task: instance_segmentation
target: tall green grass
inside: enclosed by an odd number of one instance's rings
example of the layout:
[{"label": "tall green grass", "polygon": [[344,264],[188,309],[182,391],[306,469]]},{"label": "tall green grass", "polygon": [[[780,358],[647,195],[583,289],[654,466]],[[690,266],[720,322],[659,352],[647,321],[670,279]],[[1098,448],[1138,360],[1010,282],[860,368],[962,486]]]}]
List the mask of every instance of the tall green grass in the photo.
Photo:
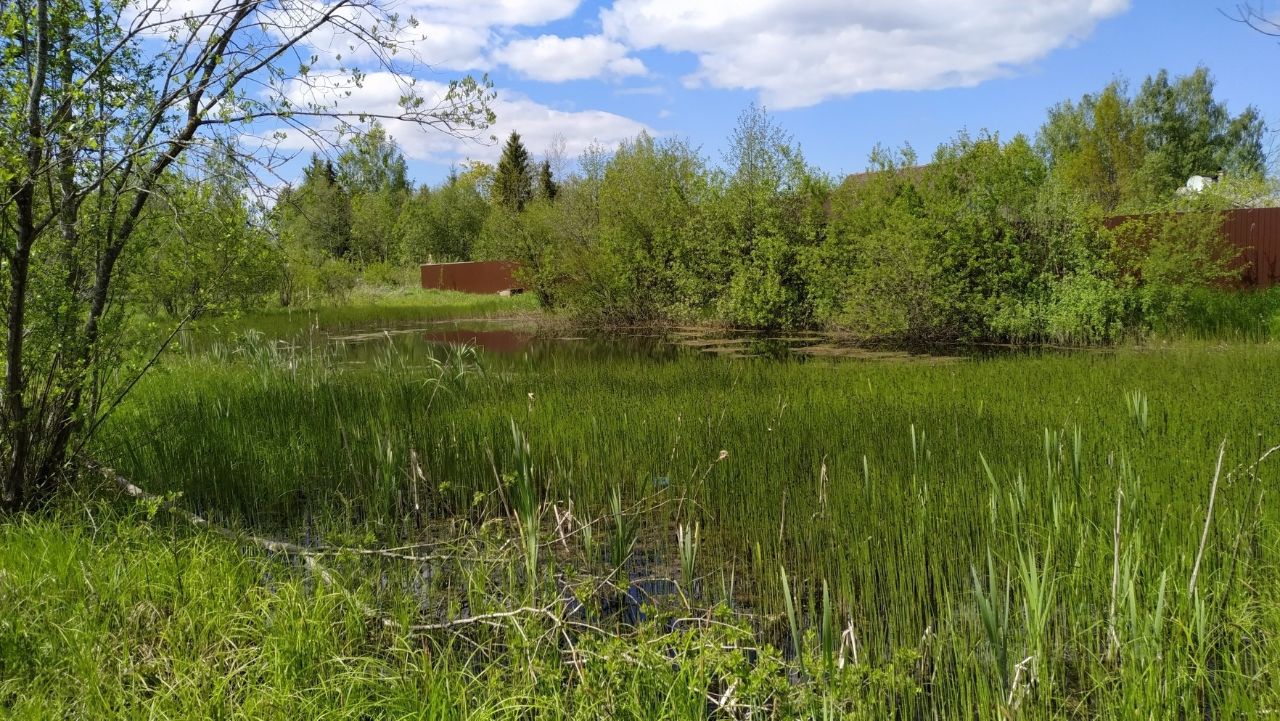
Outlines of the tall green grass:
[{"label": "tall green grass", "polygon": [[348,298],[330,303],[293,307],[275,308],[255,314],[202,318],[193,323],[185,338],[189,344],[202,349],[210,342],[250,332],[260,333],[272,339],[299,342],[313,342],[320,334],[337,332],[350,328],[363,328],[373,321],[383,328],[461,318],[507,318],[530,315],[538,310],[537,299],[532,294],[503,297],[493,294],[478,295],[453,291],[425,290],[414,287],[360,287]]},{"label": "tall green grass", "polygon": [[[61,498],[53,510],[0,524],[0,714],[8,719],[469,719],[705,719],[710,693],[732,682],[734,702],[791,716],[807,715],[814,693],[807,685],[787,685],[780,656],[765,651],[751,657],[732,646],[749,644],[749,636],[725,622],[702,630],[672,631],[653,623],[622,638],[582,625],[571,636],[536,617],[462,627],[457,632],[411,629],[422,600],[442,596],[469,603],[476,613],[510,600],[499,590],[479,590],[485,575],[464,564],[442,569],[427,581],[409,565],[371,565],[348,558],[328,559],[346,587],[327,585],[306,567],[266,555],[260,548],[198,530],[151,504],[125,507],[98,494]],[[371,605],[391,619],[391,628],[368,615]]]},{"label": "tall green grass", "polygon": [[1280,337],[1280,287],[1257,290],[1231,291],[1206,289],[1195,292],[1189,300],[1185,326],[1178,334],[1205,340],[1264,341]]},{"label": "tall green grass", "polygon": [[[516,517],[524,551],[509,580],[534,595],[555,566],[624,565],[630,576],[700,574],[701,603],[749,612],[757,637],[795,654],[806,672],[830,667],[836,626],[844,630],[840,648],[857,648],[858,670],[827,690],[853,696],[874,685],[879,710],[945,717],[1252,716],[1277,703],[1277,514],[1266,493],[1277,473],[1267,465],[1230,474],[1217,489],[1214,515],[1200,548],[1218,446],[1227,438],[1224,475],[1280,442],[1280,399],[1264,389],[1280,365],[1275,346],[1182,343],[1157,349],[999,357],[945,364],[729,362],[681,355],[665,361],[617,358],[421,356],[396,353],[353,367],[319,349],[273,347],[251,340],[170,363],[147,379],[103,433],[95,453],[152,491],[179,491],[190,506],[231,523],[252,524],[319,543],[395,543],[429,537],[434,520]],[[575,561],[538,552],[554,539],[544,509],[570,505],[577,519],[602,519],[582,533]],[[1196,592],[1187,589],[1196,555],[1202,555]],[[700,529],[696,555],[688,547],[689,528]]]}]

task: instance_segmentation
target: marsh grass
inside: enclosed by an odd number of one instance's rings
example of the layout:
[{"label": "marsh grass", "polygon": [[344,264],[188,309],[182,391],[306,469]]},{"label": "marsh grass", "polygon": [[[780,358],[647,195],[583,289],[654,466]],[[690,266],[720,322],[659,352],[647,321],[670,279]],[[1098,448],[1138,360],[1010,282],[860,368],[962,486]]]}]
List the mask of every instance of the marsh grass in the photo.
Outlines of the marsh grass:
[{"label": "marsh grass", "polygon": [[[729,715],[732,703],[759,703],[762,715],[973,718],[1250,717],[1279,703],[1278,513],[1265,501],[1277,469],[1251,463],[1279,441],[1280,399],[1259,389],[1278,367],[1275,346],[1186,342],[1110,353],[992,357],[942,366],[822,361],[787,363],[676,356],[663,361],[482,356],[448,351],[409,358],[397,353],[354,366],[305,343],[274,344],[243,334],[213,350],[176,359],[149,378],[105,428],[94,453],[154,492],[181,492],[183,503],[232,526],[259,529],[320,545],[401,546],[446,536],[478,538],[466,555],[504,554],[502,564],[457,562],[432,588],[430,609],[417,608],[406,581],[368,600],[402,617],[459,618],[558,598],[570,577],[584,607],[598,610],[631,592],[633,580],[666,573],[681,580],[680,614],[722,619],[727,626],[664,629],[653,612],[633,635],[601,634],[574,645],[595,655],[575,668],[555,646],[516,640],[511,628],[469,631],[426,660],[394,662],[439,684],[450,704],[475,695],[477,716],[518,717],[612,713],[635,718]],[[1219,485],[1210,491],[1218,446],[1228,438]],[[588,682],[612,690],[605,701],[581,695]],[[354,565],[345,569],[353,580],[385,577]],[[488,674],[513,688],[505,705]],[[708,642],[756,650],[713,654]],[[375,654],[371,645],[334,654]]]},{"label": "marsh grass", "polygon": [[[338,554],[324,559],[343,586],[322,582],[311,567],[199,528],[153,504],[123,505],[103,492],[90,495],[63,499],[40,517],[28,516],[0,527],[0,600],[7,612],[0,622],[0,708],[7,718],[198,718],[633,719],[699,719],[718,706],[770,709],[791,716],[808,714],[815,691],[786,683],[780,656],[752,646],[749,634],[726,616],[674,630],[674,613],[622,633],[555,615],[511,613],[521,601],[545,602],[562,611],[545,593],[533,598],[501,578],[524,562],[507,544],[471,539],[452,549],[454,558],[426,575],[403,561]],[[456,599],[437,608],[427,598]],[[452,619],[434,624],[420,623],[424,617]]]},{"label": "marsh grass", "polygon": [[1194,293],[1190,299],[1186,322],[1179,335],[1200,339],[1240,341],[1265,341],[1280,338],[1280,286],[1263,289],[1232,291],[1203,289]]},{"label": "marsh grass", "polygon": [[470,294],[453,291],[425,291],[415,287],[390,288],[384,287],[360,287],[354,296],[343,301],[305,306],[277,308],[252,315],[238,315],[204,318],[192,323],[183,338],[186,345],[203,351],[209,343],[255,332],[269,338],[297,344],[315,341],[318,337],[351,329],[366,328],[371,321],[384,328],[456,319],[521,318],[535,317],[538,305],[532,294],[509,297]]}]

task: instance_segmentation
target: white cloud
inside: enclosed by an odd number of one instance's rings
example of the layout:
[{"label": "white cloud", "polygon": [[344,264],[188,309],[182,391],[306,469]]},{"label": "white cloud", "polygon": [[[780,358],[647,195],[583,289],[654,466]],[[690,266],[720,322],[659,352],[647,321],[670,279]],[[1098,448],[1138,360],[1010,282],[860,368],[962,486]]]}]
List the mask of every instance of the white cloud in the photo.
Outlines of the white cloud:
[{"label": "white cloud", "polygon": [[686,85],[759,90],[766,105],[785,108],[812,105],[831,98],[875,90],[918,90],[973,85],[1004,74],[1088,35],[1097,22],[1127,9],[1128,0],[799,0],[736,0],[732,4],[673,0],[618,0],[601,14],[605,35],[634,49],[661,48],[670,52],[694,52],[700,67],[685,79]]},{"label": "white cloud", "polygon": [[[513,28],[539,26],[573,16],[581,0],[404,0],[381,8],[397,14],[401,25],[394,38],[401,50],[398,57],[441,69],[456,70],[483,70],[489,68],[488,51],[501,43],[502,35]],[[327,24],[311,36],[307,45],[316,52],[322,65],[330,67],[337,65],[339,54],[346,63],[373,60],[373,48],[342,28]],[[313,13],[327,6],[326,0],[289,0],[271,11],[274,18]],[[367,28],[380,18],[371,6],[355,5],[338,13],[348,22]],[[166,0],[178,2],[209,2],[213,0]]]},{"label": "white cloud", "polygon": [[[576,158],[593,140],[610,147],[643,131],[654,132],[643,123],[616,114],[598,110],[571,111],[555,109],[515,92],[502,91],[492,106],[499,120],[494,126],[479,134],[482,140],[458,138],[435,129],[400,120],[381,120],[388,133],[398,142],[407,157],[428,162],[451,163],[469,159],[496,162],[501,150],[501,141],[513,130],[519,132],[527,148],[535,155],[541,155],[558,133],[566,139],[565,155]],[[334,106],[338,110],[392,116],[401,114],[399,103],[406,87],[393,73],[380,72],[367,75],[357,88],[345,78],[334,75],[313,77],[309,88],[296,83],[289,88],[289,99],[299,107],[312,103]],[[413,89],[430,104],[442,98],[446,88],[445,84],[418,80]],[[291,131],[281,147],[309,151],[317,147],[299,131]]]},{"label": "white cloud", "polygon": [[613,91],[615,95],[624,96],[642,95],[661,96],[668,96],[668,90],[660,85],[650,85],[648,86],[642,86],[618,88]]},{"label": "white cloud", "polygon": [[420,24],[407,32],[413,43],[413,51],[421,60],[434,66],[458,70],[487,68],[486,51],[499,42],[497,31],[522,26],[536,27],[569,17],[577,10],[581,0],[408,0],[397,5],[394,10],[402,16],[415,18]]},{"label": "white cloud", "polygon": [[648,72],[641,61],[627,56],[627,46],[599,35],[565,38],[554,35],[542,35],[538,37],[514,40],[493,54],[495,60],[511,67],[524,76],[540,81],[555,82],[585,79],[607,74],[616,76],[641,75]]},{"label": "white cloud", "polygon": [[577,158],[594,141],[611,148],[624,140],[633,138],[642,131],[656,134],[654,130],[641,122],[616,114],[598,110],[565,111],[552,108],[518,94],[506,93],[499,100],[495,109],[500,119],[491,131],[498,140],[499,144],[478,148],[473,146],[464,156],[495,163],[501,152],[500,142],[513,130],[518,131],[525,145],[537,157],[550,147],[555,136],[560,133],[565,140],[565,157]]},{"label": "white cloud", "polygon": [[520,26],[538,26],[573,15],[581,0],[408,0],[395,8],[402,14],[415,14],[421,20],[429,15],[443,22],[461,25]]}]

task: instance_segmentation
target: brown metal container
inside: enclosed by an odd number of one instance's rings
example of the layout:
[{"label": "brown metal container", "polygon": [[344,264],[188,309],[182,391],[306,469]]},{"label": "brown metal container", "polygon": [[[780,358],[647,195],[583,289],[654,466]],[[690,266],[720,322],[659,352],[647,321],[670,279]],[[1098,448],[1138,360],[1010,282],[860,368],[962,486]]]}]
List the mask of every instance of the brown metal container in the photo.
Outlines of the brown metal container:
[{"label": "brown metal container", "polygon": [[522,289],[514,276],[519,267],[517,263],[506,261],[477,261],[467,262],[426,264],[421,265],[421,284],[424,289],[454,290],[463,292],[483,294]]}]

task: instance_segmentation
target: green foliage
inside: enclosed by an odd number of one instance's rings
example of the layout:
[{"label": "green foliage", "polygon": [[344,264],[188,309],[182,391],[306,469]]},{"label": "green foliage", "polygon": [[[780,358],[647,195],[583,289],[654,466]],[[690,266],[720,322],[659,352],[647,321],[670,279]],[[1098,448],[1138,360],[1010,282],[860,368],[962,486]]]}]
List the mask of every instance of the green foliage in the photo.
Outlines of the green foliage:
[{"label": "green foliage", "polygon": [[398,244],[397,222],[405,202],[405,193],[392,191],[378,191],[353,196],[350,235],[350,257],[363,263],[374,263],[400,260],[406,256]]},{"label": "green foliage", "polygon": [[357,270],[348,262],[335,258],[329,258],[322,261],[316,269],[316,282],[320,290],[326,297],[341,299],[345,298],[356,285],[358,278]]},{"label": "green foliage", "polygon": [[[1084,95],[1078,104],[1068,100],[1050,109],[1048,119],[1041,129],[1037,141],[1038,146],[1047,157],[1057,181],[1074,193],[1109,212],[1140,194],[1138,177],[1146,154],[1146,129],[1128,96],[1124,81],[1113,81],[1099,93]],[[1164,190],[1170,193],[1175,185]]]},{"label": "green foliage", "polygon": [[828,181],[807,165],[798,147],[762,108],[752,104],[740,116],[724,158],[726,175],[708,210],[714,228],[718,229],[728,262],[728,288],[717,304],[719,316],[731,324],[755,328],[796,326],[806,323],[811,311],[800,267],[800,258],[823,239],[826,221],[822,209],[829,190]]},{"label": "green foliage", "polygon": [[335,168],[336,180],[350,197],[351,207],[349,256],[361,263],[402,262],[406,254],[400,246],[396,225],[410,190],[405,159],[394,140],[388,137],[380,124],[375,122],[368,131],[358,134],[349,141],[338,158]]},{"label": "green foliage", "polygon": [[[142,336],[154,341],[155,329],[135,326],[147,302],[208,308],[253,303],[275,260],[257,247],[263,223],[232,229],[241,212],[226,189],[248,175],[211,178],[208,190],[170,192],[205,154],[229,156],[237,167],[277,168],[284,125],[263,129],[261,119],[275,119],[305,138],[345,119],[328,98],[299,99],[289,88],[315,87],[297,51],[351,19],[305,2],[286,0],[275,5],[210,6],[195,20],[189,14],[141,11],[130,3],[49,3],[0,4],[0,183],[6,188],[0,208],[0,247],[5,258],[5,392],[0,408],[0,444],[6,467],[0,475],[0,505],[12,509],[36,506],[64,479],[68,453],[82,444],[146,368],[128,367],[123,359],[158,351],[133,345]],[[357,66],[342,63],[325,72],[328,81],[359,86],[366,73],[377,72],[404,89],[393,115],[398,121],[460,135],[482,130],[493,122],[491,84],[470,77],[452,81],[428,103],[407,81],[403,64],[391,61],[412,21],[370,4],[351,43],[351,54],[365,56]],[[314,160],[303,183],[276,208],[281,249],[291,267],[301,255],[344,257],[351,253],[351,200],[331,165]],[[199,228],[209,209],[228,211],[229,217]],[[385,236],[364,228],[360,237],[365,244],[385,243]],[[388,145],[370,136],[352,151]],[[288,299],[292,271],[287,269],[281,295]],[[353,186],[369,179],[352,171]],[[164,208],[168,195],[181,207]],[[403,170],[390,184],[403,184]]]},{"label": "green foliage", "polygon": [[[372,279],[385,267],[479,258],[518,261],[523,282],[543,303],[591,324],[620,325],[669,321],[711,322],[746,328],[826,327],[868,338],[920,341],[999,340],[1099,343],[1146,331],[1175,332],[1190,319],[1189,298],[1224,278],[1225,249],[1210,247],[1211,235],[1187,229],[1152,232],[1158,243],[1102,232],[1102,218],[1120,208],[1196,210],[1265,203],[1275,190],[1259,178],[1261,123],[1251,108],[1233,118],[1214,96],[1207,70],[1184,77],[1152,76],[1132,95],[1123,80],[1052,109],[1034,145],[1027,138],[961,134],[938,149],[924,166],[909,147],[897,155],[877,147],[866,173],[848,177],[839,187],[808,165],[796,144],[765,110],[752,104],[740,116],[718,169],[679,139],[656,140],[644,133],[609,152],[595,145],[579,161],[577,175],[553,179],[549,160],[535,168],[518,134],[509,135],[497,168],[476,163],[436,187],[410,192],[402,152],[378,123],[353,137],[333,165],[314,157],[299,188],[285,191],[273,214],[284,260],[280,300],[344,294],[348,285],[333,258],[347,259]],[[1212,173],[1209,164],[1229,170],[1226,180],[1197,195],[1173,195],[1188,172]]]},{"label": "green foliage", "polygon": [[492,194],[495,203],[510,212],[519,212],[534,198],[533,173],[530,157],[517,132],[512,131],[506,142],[494,175]]},{"label": "green foliage", "polygon": [[417,267],[398,266],[390,263],[372,263],[364,266],[360,273],[360,280],[364,285],[389,288],[405,288],[416,287],[420,281],[420,273]]},{"label": "green foliage", "polygon": [[381,193],[404,194],[411,190],[407,175],[407,164],[397,143],[389,136],[379,122],[374,121],[367,131],[357,134],[346,142],[335,166],[336,179],[352,197]]},{"label": "green foliage", "polygon": [[1046,305],[1043,309],[1043,327],[1036,321],[1022,333],[1009,333],[1015,337],[1035,337],[1039,335],[1055,342],[1082,344],[1096,344],[1114,341],[1121,336],[1130,319],[1126,311],[1126,294],[1112,281],[1087,272],[1078,272],[1064,278],[1052,288]]},{"label": "green foliage", "polygon": [[1131,218],[1110,232],[1112,262],[1119,275],[1117,283],[1130,292],[1133,313],[1158,331],[1178,328],[1187,320],[1193,296],[1203,289],[1226,283],[1240,274],[1232,268],[1237,252],[1219,232],[1223,217],[1211,210],[1173,214],[1155,214]]},{"label": "green foliage", "polygon": [[472,185],[469,190],[454,177],[434,193],[425,186],[413,194],[405,177],[405,161],[395,144],[376,123],[367,133],[357,135],[339,157],[337,167],[314,156],[298,189],[286,189],[277,202],[272,217],[282,242],[286,263],[279,294],[282,306],[317,298],[344,298],[354,286],[358,275],[373,283],[405,284],[403,267],[419,264],[439,255],[447,259],[466,258],[487,206]]},{"label": "green foliage", "polygon": [[1265,127],[1256,109],[1250,106],[1232,118],[1223,103],[1213,97],[1213,82],[1207,69],[1201,66],[1190,74],[1171,80],[1166,70],[1146,79],[1132,98],[1124,81],[1114,81],[1097,95],[1087,94],[1077,103],[1067,101],[1053,108],[1039,135],[1038,145],[1052,162],[1053,172],[1067,188],[1103,208],[1105,212],[1145,210],[1150,204],[1166,200],[1193,175],[1215,176],[1224,171],[1230,176],[1257,177],[1265,171],[1265,155],[1262,144]]},{"label": "green foliage", "polygon": [[142,306],[178,317],[258,308],[277,291],[284,267],[280,249],[270,238],[258,214],[251,209],[242,193],[246,180],[243,174],[227,162],[210,161],[200,177],[171,176],[141,224],[139,241],[146,254],[132,288]]},{"label": "green foliage", "polygon": [[849,177],[838,187],[808,166],[790,138],[763,109],[751,105],[739,119],[720,169],[714,169],[683,141],[641,135],[608,154],[598,147],[579,160],[580,175],[563,182],[558,201],[528,213],[493,214],[486,225],[479,255],[525,262],[526,280],[544,302],[592,324],[615,325],[669,321],[707,321],[748,328],[824,327],[868,339],[1107,343],[1129,334],[1176,331],[1188,320],[1188,297],[1223,280],[1231,253],[1216,235],[1187,217],[1173,220],[1150,241],[1103,230],[1104,220],[1117,206],[1200,211],[1265,202],[1274,189],[1252,176],[1232,177],[1200,195],[1173,194],[1180,181],[1157,194],[1152,179],[1182,170],[1153,170],[1178,143],[1209,144],[1208,157],[1225,157],[1249,145],[1219,127],[1228,121],[1204,72],[1162,90],[1158,77],[1132,100],[1122,82],[1054,109],[1034,146],[1027,138],[961,133],[921,165],[910,146],[896,154],[877,147],[866,173]]},{"label": "green foliage", "polygon": [[549,201],[554,201],[558,192],[558,185],[552,174],[551,166],[549,160],[544,160],[539,169],[538,190],[539,197]]},{"label": "green foliage", "polygon": [[[1062,327],[1073,314],[1059,312],[1060,303],[1077,304],[1079,289],[1092,286],[1101,252],[1097,216],[1058,195],[1046,184],[1047,166],[1024,137],[1003,144],[996,136],[961,137],[938,149],[930,166],[918,166],[909,147],[896,156],[880,148],[872,155],[873,171],[850,178],[832,198],[832,223],[826,242],[816,250],[812,264],[815,307],[824,322],[868,336],[886,336],[920,340],[945,340],[1002,337],[1028,340],[1068,333],[1082,339],[1096,334]],[[1045,314],[1054,316],[1051,329]]]},{"label": "green foliage", "polygon": [[686,143],[678,140],[658,141],[643,133],[634,140],[622,144],[605,163],[599,181],[583,181],[564,211],[573,211],[572,203],[592,204],[591,230],[569,239],[579,255],[580,268],[599,261],[599,267],[586,275],[570,274],[567,296],[591,300],[579,305],[589,309],[596,320],[617,323],[641,322],[679,312],[675,307],[692,290],[697,293],[703,269],[714,260],[714,252],[704,244],[694,245],[690,230],[700,200],[707,194],[704,164]]},{"label": "green foliage", "polygon": [[1249,107],[1236,117],[1231,117],[1224,104],[1213,97],[1214,84],[1207,68],[1201,66],[1190,74],[1171,81],[1167,72],[1163,70],[1144,81],[1134,101],[1135,106],[1147,128],[1146,139],[1148,155],[1144,163],[1144,176],[1156,198],[1166,195],[1169,188],[1177,188],[1192,175],[1213,175],[1221,171],[1242,175],[1258,175],[1265,169],[1265,158],[1262,145],[1264,125],[1256,108]]},{"label": "green foliage", "polygon": [[1055,245],[1061,237],[1041,231],[1036,202],[1047,169],[1022,135],[1003,145],[997,137],[980,137],[974,141],[962,134],[956,141],[939,149],[922,184],[923,213],[932,222],[939,242],[933,251],[946,284],[938,301],[947,308],[944,328],[955,337],[980,337],[987,334],[986,322],[1000,306],[1021,299],[1044,270],[1054,267],[1063,250]]},{"label": "green foliage", "polygon": [[539,199],[532,202],[521,212],[512,211],[501,205],[493,207],[485,220],[474,256],[479,259],[512,260],[520,264],[517,278],[525,289],[533,291],[545,308],[553,306],[555,294],[566,269],[557,260],[554,240],[557,232],[554,206],[547,201]]},{"label": "green foliage", "polygon": [[710,170],[705,160],[683,140],[657,140],[644,133],[608,154],[595,147],[578,162],[583,174],[562,184],[556,201],[552,236],[557,262],[566,272],[548,281],[564,283],[554,294],[556,301],[579,317],[601,324],[626,324],[667,319],[713,320],[751,327],[783,327],[806,323],[810,314],[800,264],[806,248],[819,241],[826,223],[824,205],[829,188],[827,180],[811,169],[789,139],[762,109],[753,107],[743,114],[724,172]]},{"label": "green foliage", "polygon": [[455,174],[438,187],[431,189],[421,188],[405,202],[396,223],[395,233],[404,263],[445,262],[471,259],[490,209],[474,171],[459,176]]},{"label": "green foliage", "polygon": [[295,252],[314,256],[322,254],[332,257],[346,257],[351,250],[352,207],[350,193],[339,183],[332,163],[313,155],[310,164],[304,171],[304,178],[297,189],[286,188],[277,201],[275,209],[280,235],[285,246]]}]

